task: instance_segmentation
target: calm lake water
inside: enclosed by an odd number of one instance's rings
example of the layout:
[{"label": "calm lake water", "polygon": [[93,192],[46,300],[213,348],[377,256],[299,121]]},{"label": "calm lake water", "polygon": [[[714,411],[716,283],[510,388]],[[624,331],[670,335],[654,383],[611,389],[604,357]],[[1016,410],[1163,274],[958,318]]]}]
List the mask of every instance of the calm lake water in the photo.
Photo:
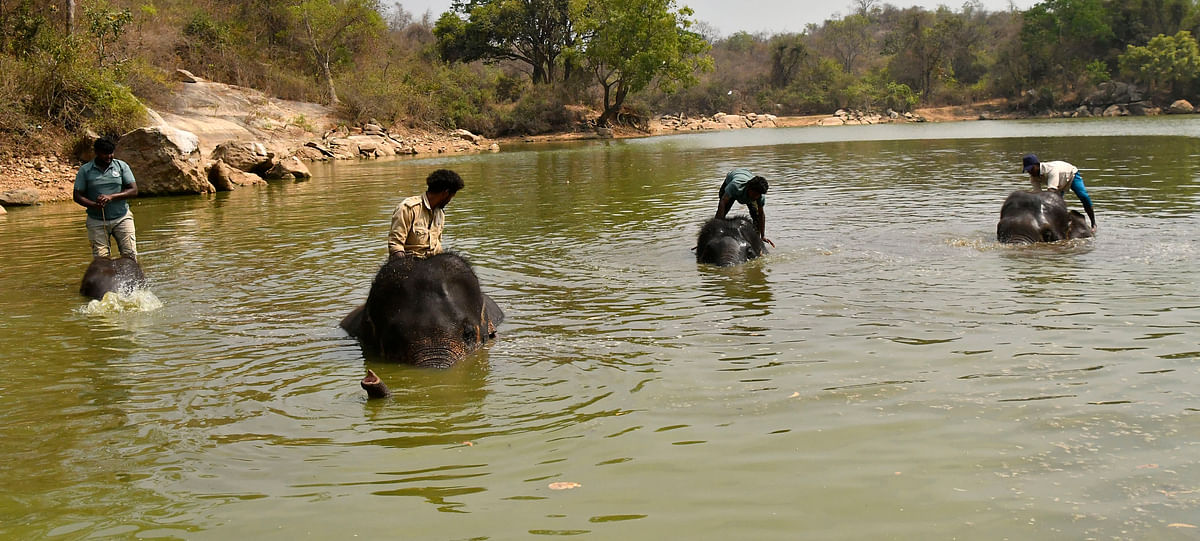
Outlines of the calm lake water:
[{"label": "calm lake water", "polygon": [[[1200,117],[779,129],[509,148],[497,154],[314,165],[314,179],[203,197],[142,198],[133,202],[143,265],[160,309],[87,311],[77,285],[89,261],[83,210],[69,203],[14,210],[0,220],[0,458],[0,538],[515,539],[567,536],[596,539],[1200,539],[1200,501]],[[446,245],[471,259],[486,290],[508,313],[497,342],[446,372],[371,363],[396,396],[369,403],[357,383],[367,367],[358,346],[336,324],[363,299],[384,253],[390,211],[401,198],[424,191],[424,176],[442,166],[460,171],[467,184],[448,208]],[[1101,224],[1094,241],[1010,248],[993,242],[998,210],[1009,191],[1028,186],[1019,158],[1030,151],[1080,166]],[[767,233],[778,246],[769,256],[729,270],[696,265],[691,251],[700,223],[714,212],[720,179],[739,165],[770,178]]]}]

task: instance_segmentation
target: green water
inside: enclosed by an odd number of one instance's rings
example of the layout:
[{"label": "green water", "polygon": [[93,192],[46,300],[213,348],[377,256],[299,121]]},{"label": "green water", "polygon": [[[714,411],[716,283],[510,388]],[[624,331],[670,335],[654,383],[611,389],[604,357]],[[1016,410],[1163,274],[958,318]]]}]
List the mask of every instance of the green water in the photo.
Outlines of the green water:
[{"label": "green water", "polygon": [[[1200,518],[1200,245],[1200,118],[1164,118],[785,129],[508,148],[497,154],[313,165],[314,180],[206,196],[133,200],[141,260],[161,309],[88,312],[76,289],[89,257],[82,209],[69,203],[14,209],[0,219],[0,457],[0,538],[525,539],[552,536],[599,539],[1196,539]],[[367,368],[358,345],[335,326],[362,299],[385,252],[390,212],[399,199],[422,191],[424,175],[441,166],[456,169],[468,183],[447,209],[446,245],[471,259],[486,290],[508,313],[497,342],[446,372],[371,363],[396,396],[369,403],[357,383]],[[1027,186],[1019,158],[1027,151],[1080,166],[1101,224],[1095,240],[1050,246],[1008,247],[993,243],[998,209],[1009,191]],[[746,165],[770,179],[767,234],[778,246],[769,256],[732,269],[699,267],[690,249],[701,222],[713,213],[723,172]]]}]

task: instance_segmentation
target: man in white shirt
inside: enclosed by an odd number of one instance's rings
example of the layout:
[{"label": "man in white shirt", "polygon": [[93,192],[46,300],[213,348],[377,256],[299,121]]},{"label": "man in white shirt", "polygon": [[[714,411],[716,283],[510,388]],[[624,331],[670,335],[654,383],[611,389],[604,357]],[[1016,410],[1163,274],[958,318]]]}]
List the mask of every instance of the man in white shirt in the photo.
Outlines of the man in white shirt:
[{"label": "man in white shirt", "polygon": [[1023,157],[1023,172],[1030,174],[1032,186],[1035,191],[1041,191],[1044,186],[1062,196],[1063,191],[1069,187],[1080,200],[1089,219],[1092,231],[1095,232],[1097,226],[1092,203],[1084,185],[1082,177],[1077,168],[1071,164],[1063,161],[1057,161],[1041,162],[1035,154],[1029,154]]}]

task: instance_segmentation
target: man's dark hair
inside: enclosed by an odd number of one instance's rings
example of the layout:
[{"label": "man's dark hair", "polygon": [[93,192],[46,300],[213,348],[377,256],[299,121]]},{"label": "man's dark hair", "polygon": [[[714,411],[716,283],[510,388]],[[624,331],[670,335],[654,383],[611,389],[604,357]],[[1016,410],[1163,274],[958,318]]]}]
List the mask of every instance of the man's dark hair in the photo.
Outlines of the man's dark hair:
[{"label": "man's dark hair", "polygon": [[112,154],[115,150],[116,146],[112,141],[104,137],[96,139],[93,145],[93,150],[98,154]]},{"label": "man's dark hair", "polygon": [[747,191],[752,190],[761,194],[766,194],[768,191],[769,185],[767,180],[761,176],[756,176],[749,180],[745,186]]},{"label": "man's dark hair", "polygon": [[445,191],[455,193],[464,187],[464,182],[460,176],[452,170],[444,169],[439,169],[431,173],[427,178],[428,191],[432,193],[439,193]]}]

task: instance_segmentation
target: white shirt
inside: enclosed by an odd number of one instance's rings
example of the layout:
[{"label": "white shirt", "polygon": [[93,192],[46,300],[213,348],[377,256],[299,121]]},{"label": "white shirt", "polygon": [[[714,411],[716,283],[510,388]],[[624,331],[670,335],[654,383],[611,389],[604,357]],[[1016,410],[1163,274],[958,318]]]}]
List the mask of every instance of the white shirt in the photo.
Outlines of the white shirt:
[{"label": "white shirt", "polygon": [[1079,169],[1069,163],[1062,161],[1040,162],[1039,176],[1031,176],[1031,182],[1034,189],[1040,191],[1043,185],[1051,189],[1062,192],[1069,188],[1078,170]]}]

